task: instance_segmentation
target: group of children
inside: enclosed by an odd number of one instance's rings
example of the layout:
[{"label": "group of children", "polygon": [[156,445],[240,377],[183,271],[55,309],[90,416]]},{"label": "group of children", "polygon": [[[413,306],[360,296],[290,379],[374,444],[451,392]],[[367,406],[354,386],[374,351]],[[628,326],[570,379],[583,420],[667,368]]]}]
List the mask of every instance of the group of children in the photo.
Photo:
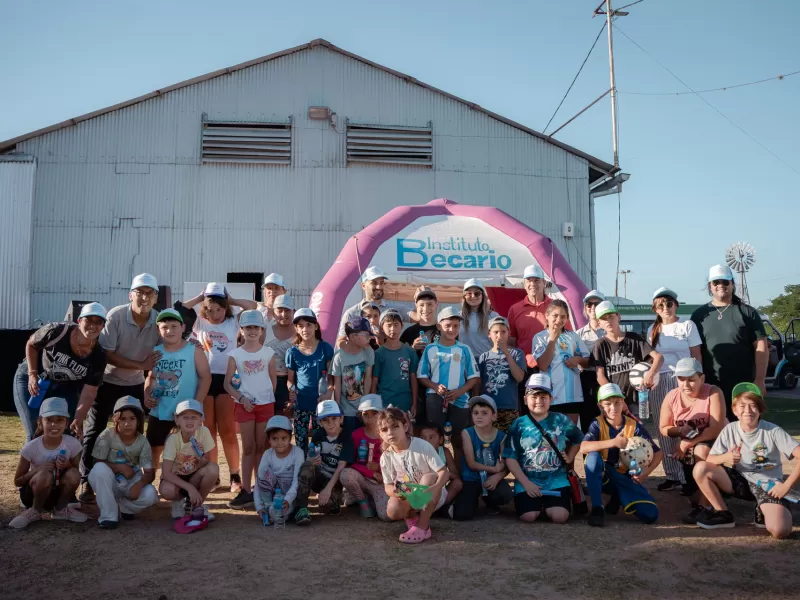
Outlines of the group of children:
[{"label": "group of children", "polygon": [[[232,299],[220,284],[209,284],[203,295],[184,304],[186,308],[203,303],[194,329],[200,348],[188,343],[182,311],[168,308],[156,317],[163,344],[155,348],[162,356],[147,379],[145,404],[150,410],[144,437],[145,412],[136,398],[122,397],[114,408],[113,425],[101,435],[92,453],[96,462],[89,476],[100,511],[99,526],[110,529],[163,498],[172,502],[172,517],[203,525],[214,519],[205,507],[207,495],[220,484],[215,434],[220,433],[231,473],[232,508],[255,509],[265,525],[280,519],[309,524],[309,497],[315,493],[322,513],[338,514],[343,504],[356,504],[361,515],[386,521],[405,520],[408,529],[399,540],[413,544],[431,538],[430,518],[438,513],[459,520],[473,519],[482,501],[490,515],[512,501],[519,519],[530,523],[544,514],[552,522],[563,523],[575,512],[581,489],[571,480],[574,457],[584,453],[586,481],[591,500],[590,526],[602,526],[606,512],[632,514],[646,524],[658,520],[658,508],[643,482],[658,465],[663,455],[642,425],[628,413],[623,390],[614,382],[601,385],[597,399],[601,413],[583,435],[568,410],[551,411],[554,398],[576,388],[573,363],[562,365],[554,345],[571,347],[578,366],[587,357],[579,338],[563,330],[569,311],[557,300],[547,310],[548,329],[534,339],[532,352],[547,373],[534,373],[524,384],[524,415],[518,410],[517,387],[525,378],[525,356],[510,345],[508,320],[479,309],[472,318],[487,327],[485,350],[478,357],[461,339],[464,312],[447,307],[432,316],[436,294],[424,287],[415,294],[418,323],[403,331],[403,316],[392,307],[377,315],[373,305],[347,321],[336,349],[323,340],[315,313],[306,307],[296,310],[290,295],[274,295],[267,318],[255,303]],[[759,420],[766,408],[757,387],[751,385],[733,399],[740,421],[723,428],[706,459],[693,467],[706,512],[695,521],[710,528],[733,523],[720,493],[757,499],[768,529],[778,538],[792,532],[785,496],[800,477],[798,467],[784,483],[779,455],[800,456],[800,446],[777,426]],[[15,481],[26,510],[9,524],[20,529],[52,509],[54,518],[85,522],[86,517],[69,503],[78,485],[79,442],[65,433],[68,414],[64,400],[51,397],[41,405],[38,436],[23,447]],[[634,436],[651,444],[653,459],[636,473],[620,464],[620,453]],[[224,421],[231,411],[242,437],[241,479],[238,440],[232,449]],[[153,484],[157,465],[163,469],[157,495]],[[284,499],[280,510],[273,504],[279,490]],[[761,480],[773,480],[769,490],[762,489]],[[234,317],[231,306],[245,309]],[[232,407],[219,399],[232,397]],[[604,508],[602,494],[611,496]]]}]

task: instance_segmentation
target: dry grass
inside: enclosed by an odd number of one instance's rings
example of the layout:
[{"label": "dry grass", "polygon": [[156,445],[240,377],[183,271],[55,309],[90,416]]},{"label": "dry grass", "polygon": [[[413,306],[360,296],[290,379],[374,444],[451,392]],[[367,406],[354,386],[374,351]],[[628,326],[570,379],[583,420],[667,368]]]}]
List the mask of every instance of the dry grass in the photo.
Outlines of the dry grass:
[{"label": "dry grass", "polygon": [[[609,517],[605,529],[590,528],[581,520],[560,527],[547,523],[523,525],[514,519],[512,510],[496,518],[481,517],[467,524],[436,519],[433,539],[420,546],[406,547],[396,541],[404,526],[362,520],[349,508],[337,517],[319,517],[306,529],[289,526],[283,531],[265,530],[253,514],[230,511],[225,505],[231,494],[213,493],[209,502],[218,518],[207,530],[187,537],[172,533],[167,504],[162,504],[113,532],[101,531],[96,524],[37,523],[23,531],[0,529],[0,577],[3,582],[2,598],[101,598],[162,599],[243,597],[248,598],[458,598],[464,600],[503,596],[561,598],[718,598],[787,598],[797,596],[799,544],[796,540],[777,542],[749,524],[753,508],[740,502],[733,505],[739,524],[736,529],[708,532],[679,524],[688,504],[675,492],[655,494],[663,514],[656,526],[642,526],[630,517]],[[5,522],[18,511],[18,498],[12,479],[23,437],[18,419],[0,416],[0,514]]]}]

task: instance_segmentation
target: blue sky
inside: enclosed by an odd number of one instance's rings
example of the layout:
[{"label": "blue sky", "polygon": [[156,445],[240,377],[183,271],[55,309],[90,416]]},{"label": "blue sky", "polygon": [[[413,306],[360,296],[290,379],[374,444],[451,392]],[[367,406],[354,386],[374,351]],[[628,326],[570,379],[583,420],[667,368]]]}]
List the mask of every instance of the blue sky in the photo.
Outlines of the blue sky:
[{"label": "blue sky", "polygon": [[[0,81],[5,92],[0,97],[0,140],[107,106],[176,82],[321,37],[355,53],[410,75],[542,131],[603,23],[591,14],[599,0],[497,1],[490,10],[484,1],[440,2],[325,2],[316,0],[294,3],[195,0],[191,2],[3,2],[0,6],[0,33],[6,49],[0,63]],[[749,277],[752,303],[758,305],[781,293],[784,285],[800,282],[800,268],[794,236],[800,211],[800,175],[768,154],[693,95],[643,96],[624,92],[672,92],[686,89],[622,35],[615,36],[619,108],[621,165],[633,175],[622,196],[621,269],[630,269],[628,297],[648,302],[653,290],[663,285],[675,288],[685,302],[705,302],[704,283],[707,266],[722,261],[726,246],[740,239],[756,247],[758,260]],[[643,0],[616,24],[694,89],[721,87],[800,70],[800,1],[782,0],[760,3],[725,0]],[[717,108],[800,173],[799,115],[800,77],[703,95]],[[606,99],[556,136],[561,140],[611,162],[610,107]],[[606,40],[603,36],[550,129],[562,123],[608,88]],[[599,288],[613,294],[617,239],[616,195],[596,202]]]}]

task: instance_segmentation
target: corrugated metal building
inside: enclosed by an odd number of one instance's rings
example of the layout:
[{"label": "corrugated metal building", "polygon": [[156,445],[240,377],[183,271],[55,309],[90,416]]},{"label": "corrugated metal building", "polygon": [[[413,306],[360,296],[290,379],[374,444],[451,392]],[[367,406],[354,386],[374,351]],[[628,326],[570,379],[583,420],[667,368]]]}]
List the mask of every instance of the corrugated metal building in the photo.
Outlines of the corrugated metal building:
[{"label": "corrugated metal building", "polygon": [[[151,94],[0,143],[0,209],[6,218],[0,228],[0,250],[4,296],[0,327],[11,328],[62,318],[70,299],[93,299],[109,307],[126,301],[129,282],[134,274],[147,270],[172,289],[173,300],[180,299],[184,281],[226,280],[228,273],[283,272],[292,294],[305,302],[347,238],[396,205],[424,203],[442,196],[464,203],[496,206],[552,238],[585,282],[593,284],[595,259],[590,184],[612,172],[613,166],[473,104],[317,39],[310,43],[190,80]],[[575,238],[562,238],[563,222],[575,224]]]}]

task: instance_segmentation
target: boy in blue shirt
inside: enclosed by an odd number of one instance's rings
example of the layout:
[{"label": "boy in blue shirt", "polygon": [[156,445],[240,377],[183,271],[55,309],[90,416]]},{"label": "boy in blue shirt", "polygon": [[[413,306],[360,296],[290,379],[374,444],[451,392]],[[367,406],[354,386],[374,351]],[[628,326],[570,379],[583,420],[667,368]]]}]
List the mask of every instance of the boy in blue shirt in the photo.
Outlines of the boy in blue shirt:
[{"label": "boy in blue shirt", "polygon": [[489,322],[489,330],[488,334],[493,344],[492,349],[480,355],[478,359],[478,367],[480,372],[482,393],[491,397],[496,403],[497,412],[496,427],[507,435],[511,425],[520,415],[518,409],[518,394],[519,384],[525,378],[526,368],[525,354],[519,349],[512,346],[508,343],[510,329],[508,320],[503,317],[496,317]]},{"label": "boy in blue shirt", "polygon": [[391,405],[416,416],[418,407],[418,387],[416,375],[419,359],[415,350],[399,340],[403,328],[402,317],[396,309],[388,308],[380,316],[381,333],[385,336],[385,342],[375,353],[371,393],[381,395],[384,406]]},{"label": "boy in blue shirt", "polygon": [[[658,517],[658,510],[654,500],[641,483],[662,461],[662,452],[644,428],[632,418],[624,414],[626,408],[625,397],[617,383],[607,383],[599,388],[598,399],[602,414],[591,424],[579,449],[586,455],[585,466],[585,475],[590,494],[592,507],[588,522],[590,526],[603,526],[605,513],[616,514],[621,506],[626,514],[633,514],[642,522],[648,524],[655,522]],[[639,436],[650,442],[653,448],[653,460],[637,475],[630,475],[624,466],[618,467],[620,450],[625,449],[629,438]],[[602,493],[611,494],[611,500],[604,510],[602,502]]]},{"label": "boy in blue shirt", "polygon": [[439,426],[444,426],[446,420],[450,422],[453,430],[451,441],[457,466],[461,464],[463,457],[461,432],[469,425],[470,414],[467,405],[470,391],[480,377],[474,357],[469,347],[457,341],[462,318],[460,312],[451,307],[447,307],[438,313],[437,327],[441,335],[437,341],[428,345],[424,350],[419,365],[417,375],[419,383],[427,389],[425,401],[427,420]]}]

